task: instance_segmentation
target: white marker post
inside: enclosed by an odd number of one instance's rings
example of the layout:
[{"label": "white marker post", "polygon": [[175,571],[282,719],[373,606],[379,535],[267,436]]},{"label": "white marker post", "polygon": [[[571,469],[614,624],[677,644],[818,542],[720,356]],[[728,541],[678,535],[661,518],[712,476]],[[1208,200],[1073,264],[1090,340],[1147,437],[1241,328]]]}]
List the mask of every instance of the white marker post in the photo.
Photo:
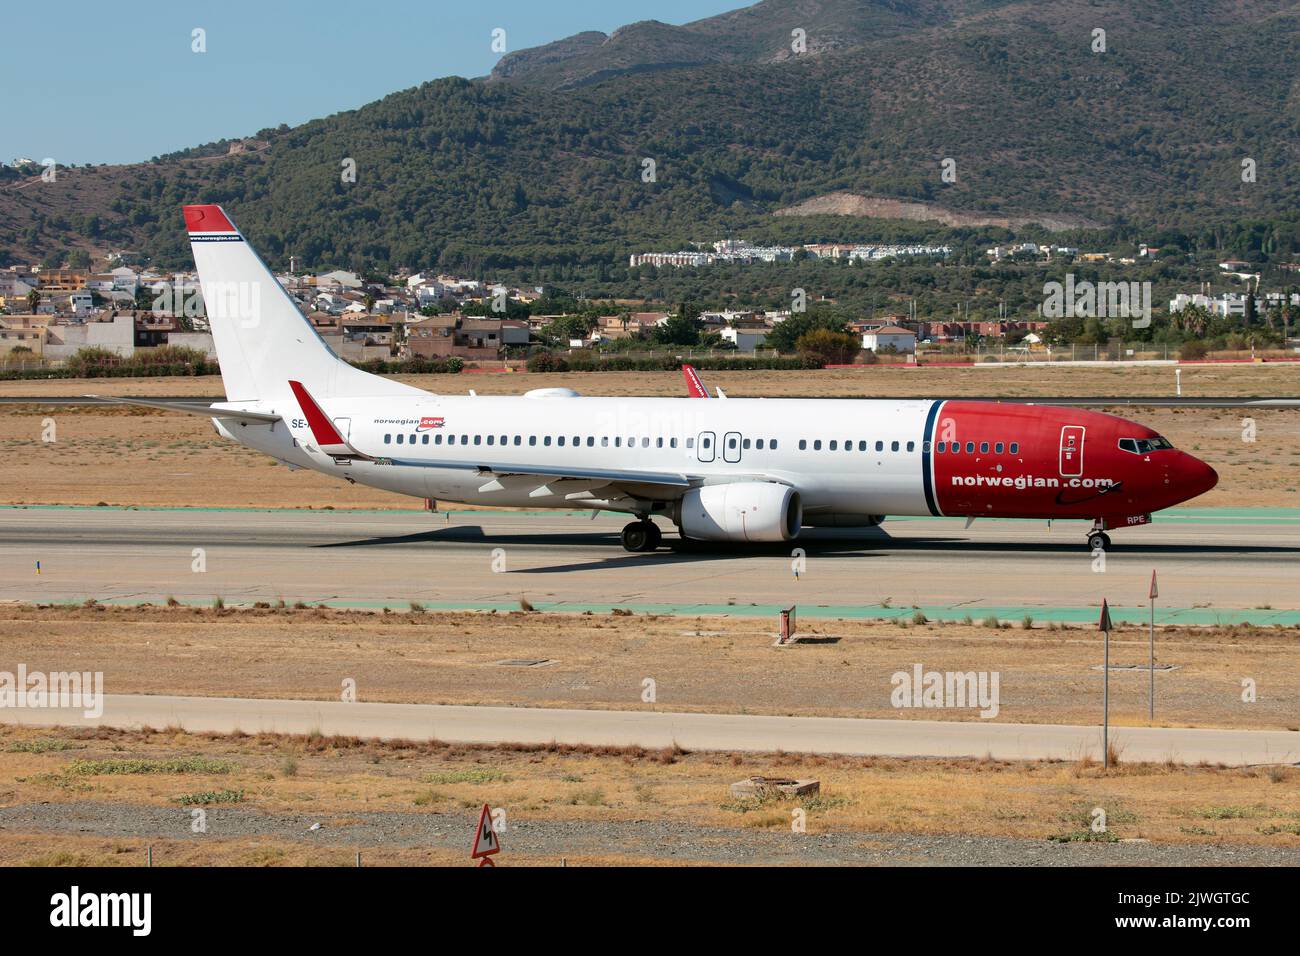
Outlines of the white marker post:
[{"label": "white marker post", "polygon": [[1109,635],[1112,625],[1107,602],[1103,599],[1099,624],[1099,629],[1104,633],[1103,726],[1103,763],[1104,769],[1109,769],[1108,723],[1109,699]]},{"label": "white marker post", "polygon": [[1153,569],[1149,591],[1150,611],[1149,636],[1149,722],[1154,723],[1155,680],[1154,627],[1154,602],[1158,595],[1157,577],[1155,569]]}]

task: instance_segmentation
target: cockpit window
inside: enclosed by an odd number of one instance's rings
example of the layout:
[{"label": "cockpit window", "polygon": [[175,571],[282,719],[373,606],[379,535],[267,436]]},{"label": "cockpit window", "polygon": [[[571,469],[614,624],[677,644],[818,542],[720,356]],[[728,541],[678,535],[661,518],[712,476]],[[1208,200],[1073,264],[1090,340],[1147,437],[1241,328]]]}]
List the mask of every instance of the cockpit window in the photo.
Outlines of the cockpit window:
[{"label": "cockpit window", "polygon": [[1172,443],[1162,436],[1158,436],[1149,439],[1121,438],[1118,443],[1120,449],[1136,454],[1147,454],[1154,451],[1173,449]]}]

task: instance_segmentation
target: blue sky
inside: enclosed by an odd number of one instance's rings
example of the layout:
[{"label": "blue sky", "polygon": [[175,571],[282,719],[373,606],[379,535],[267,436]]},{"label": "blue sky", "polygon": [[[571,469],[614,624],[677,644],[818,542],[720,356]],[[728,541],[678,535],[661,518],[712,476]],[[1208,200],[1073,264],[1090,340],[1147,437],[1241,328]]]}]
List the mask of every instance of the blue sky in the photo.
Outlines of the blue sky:
[{"label": "blue sky", "polygon": [[[160,154],[285,123],[293,124],[366,104],[391,92],[447,75],[474,77],[487,74],[501,54],[491,51],[491,30],[505,28],[508,51],[524,49],[590,29],[606,32],[645,18],[680,24],[746,5],[748,0],[520,0],[372,0],[368,2],[325,0],[138,0],[121,4],[76,0],[53,7],[39,3],[9,4],[4,14],[6,41],[0,64],[0,161],[52,157],[61,164],[138,162]],[[196,27],[206,30],[207,53],[191,52],[191,34]]]}]

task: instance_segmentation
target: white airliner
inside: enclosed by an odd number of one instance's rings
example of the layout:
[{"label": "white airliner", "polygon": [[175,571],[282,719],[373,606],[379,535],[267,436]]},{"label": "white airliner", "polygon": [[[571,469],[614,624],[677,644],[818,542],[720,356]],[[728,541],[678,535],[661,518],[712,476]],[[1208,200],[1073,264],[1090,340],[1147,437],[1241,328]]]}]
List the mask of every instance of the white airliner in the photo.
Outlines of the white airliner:
[{"label": "white airliner", "polygon": [[1142,425],[1089,410],[954,400],[730,399],[580,397],[569,389],[542,388],[512,397],[438,395],[357,369],[334,354],[218,205],[196,205],[184,211],[228,400],[210,407],[151,402],[141,404],[207,415],[222,435],[292,466],[418,498],[484,505],[606,510],[636,516],[622,531],[622,545],[630,551],[653,551],[662,541],[657,516],[670,521],[685,539],[765,542],[793,540],[805,526],[871,526],[890,515],[1092,519],[1089,547],[1108,547],[1107,528],[1144,524],[1153,512],[1204,493],[1218,481],[1215,471]]}]

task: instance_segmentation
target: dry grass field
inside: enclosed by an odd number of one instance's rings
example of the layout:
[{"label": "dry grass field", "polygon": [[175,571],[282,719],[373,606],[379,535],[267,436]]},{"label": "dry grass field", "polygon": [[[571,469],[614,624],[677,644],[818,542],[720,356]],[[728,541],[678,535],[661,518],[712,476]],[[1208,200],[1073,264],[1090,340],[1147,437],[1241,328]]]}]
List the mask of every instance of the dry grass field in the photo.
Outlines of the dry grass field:
[{"label": "dry grass field", "polygon": [[[20,404],[0,407],[0,503],[165,506],[420,508],[418,501],[335,481],[309,472],[291,472],[264,457],[220,438],[205,419],[140,409]],[[1051,368],[979,369],[875,368],[813,372],[708,373],[706,380],[734,397],[761,395],[880,396],[901,395],[978,396],[1171,395],[1172,368]],[[1190,505],[1300,507],[1300,411],[1253,411],[1257,441],[1242,441],[1244,412],[1233,410],[1136,408],[1113,410],[1147,424],[1213,465],[1222,477],[1218,487]],[[546,376],[515,373],[409,377],[409,381],[431,390],[461,393],[472,387],[482,394],[518,393],[540,385],[568,385],[590,395],[683,395],[684,389],[678,373],[578,373]],[[1300,395],[1300,365],[1194,366],[1182,372],[1185,395]],[[217,395],[222,390],[218,378],[1,382],[0,395]],[[43,430],[52,418],[57,442],[43,442]]]},{"label": "dry grass field", "polygon": [[[35,607],[5,603],[0,608],[0,669],[13,670],[20,661],[37,671],[103,671],[106,692],[338,700],[343,680],[352,678],[362,701],[642,710],[642,679],[656,680],[658,710],[788,715],[980,720],[975,710],[897,710],[890,704],[891,675],[919,663],[927,670],[1000,672],[1000,722],[1096,723],[1101,695],[1101,646],[1094,628],[921,623],[835,620],[803,624],[815,641],[786,649],[771,648],[775,621],[743,617],[687,618],[635,615],[433,612],[384,613],[306,608],[223,609],[175,607]],[[1159,628],[1156,661],[1176,668],[1157,674],[1157,724],[1300,730],[1300,628]],[[1116,726],[1147,724],[1147,671],[1112,671],[1111,718]],[[1120,626],[1112,636],[1112,666],[1145,666],[1148,652],[1145,628]],[[1240,701],[1242,677],[1256,679],[1260,698],[1250,705]],[[542,666],[506,666],[500,661],[547,659]]]},{"label": "dry grass field", "polygon": [[[1132,841],[1149,841],[1178,861],[1190,850],[1224,844],[1236,862],[1248,862],[1256,852],[1293,853],[1300,845],[1300,769],[1121,765],[1107,772],[1090,763],[970,761],[706,754],[630,749],[468,747],[316,737],[190,735],[180,731],[48,731],[2,728],[0,740],[0,865],[143,865],[146,846],[153,846],[155,865],[352,865],[360,849],[367,864],[468,864],[468,845],[479,807],[485,802],[506,812],[503,864],[611,864],[759,861],[765,853],[797,847],[799,863],[842,862],[887,847],[891,863],[960,861],[976,844],[985,859],[1011,848],[1066,856],[1074,847],[1116,852]],[[818,779],[822,792],[812,799],[736,799],[728,785],[751,775]],[[192,832],[193,810],[205,810],[207,833]],[[791,833],[796,807],[806,813],[806,834]],[[1096,807],[1106,811],[1105,832],[1090,829]]]}]

